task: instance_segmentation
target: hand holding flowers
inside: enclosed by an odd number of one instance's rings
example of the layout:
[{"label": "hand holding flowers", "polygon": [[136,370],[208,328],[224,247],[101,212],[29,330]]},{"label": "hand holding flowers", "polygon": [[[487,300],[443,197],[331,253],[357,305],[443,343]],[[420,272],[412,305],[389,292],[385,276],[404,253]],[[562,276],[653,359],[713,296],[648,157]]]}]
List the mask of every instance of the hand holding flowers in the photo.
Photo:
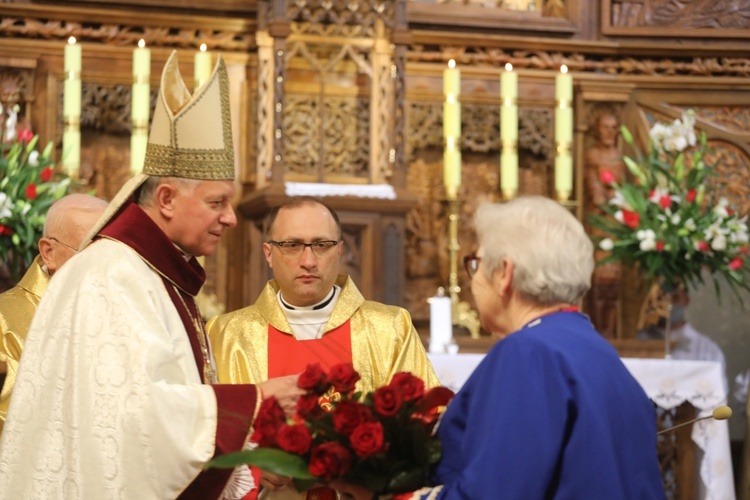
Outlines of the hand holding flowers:
[{"label": "hand holding flowers", "polygon": [[255,423],[251,442],[257,443],[257,448],[219,457],[208,465],[216,467],[232,467],[242,464],[250,464],[273,473],[293,477],[299,490],[306,489],[314,484],[341,481],[364,486],[370,490],[382,493],[411,491],[425,484],[429,466],[439,459],[441,452],[440,441],[431,434],[440,414],[454,393],[440,386],[426,392],[423,381],[406,372],[396,373],[388,385],[363,396],[353,391],[359,375],[350,364],[335,365],[327,375],[318,364],[312,364],[299,376],[298,386],[308,392],[298,400],[296,415],[288,420],[274,398],[263,400]]}]

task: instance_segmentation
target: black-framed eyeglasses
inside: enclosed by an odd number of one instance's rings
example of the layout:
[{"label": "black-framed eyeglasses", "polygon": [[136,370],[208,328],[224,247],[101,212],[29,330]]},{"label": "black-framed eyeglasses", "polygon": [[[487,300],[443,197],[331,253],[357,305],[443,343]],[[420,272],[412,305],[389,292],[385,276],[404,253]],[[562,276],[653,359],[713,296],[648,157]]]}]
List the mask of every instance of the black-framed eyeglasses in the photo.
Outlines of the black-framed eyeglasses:
[{"label": "black-framed eyeglasses", "polygon": [[322,240],[309,243],[305,243],[297,241],[276,241],[270,240],[268,243],[278,248],[282,254],[293,257],[298,257],[302,255],[305,249],[309,247],[314,254],[319,257],[324,256],[340,243],[339,241],[331,240]]},{"label": "black-framed eyeglasses", "polygon": [[464,268],[471,279],[475,275],[478,270],[479,264],[482,259],[481,257],[476,256],[476,254],[471,254],[463,257]]},{"label": "black-framed eyeglasses", "polygon": [[52,240],[74,251],[74,252],[78,252],[78,249],[54,237],[47,237],[47,239]]}]

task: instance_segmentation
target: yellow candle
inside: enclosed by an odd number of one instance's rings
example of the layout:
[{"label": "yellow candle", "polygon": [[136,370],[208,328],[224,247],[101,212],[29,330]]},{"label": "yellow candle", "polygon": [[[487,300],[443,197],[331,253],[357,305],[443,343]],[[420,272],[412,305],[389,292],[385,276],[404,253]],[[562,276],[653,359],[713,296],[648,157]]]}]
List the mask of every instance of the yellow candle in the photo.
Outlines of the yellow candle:
[{"label": "yellow candle", "polygon": [[65,46],[64,55],[64,69],[67,74],[72,72],[76,74],[76,78],[80,79],[80,75],[82,64],[82,50],[80,45],[76,43],[76,38],[71,36],[68,40],[68,44]]},{"label": "yellow candle", "polygon": [[142,171],[148,137],[148,128],[150,112],[150,73],[151,67],[150,50],[145,47],[145,42],[142,38],[133,53],[133,83],[132,88],[131,111],[132,132],[131,137],[131,155],[130,159],[131,173],[136,174]]},{"label": "yellow candle", "polygon": [[450,137],[457,138],[461,136],[461,112],[460,103],[454,100],[446,100],[443,106],[443,122],[444,136],[446,139]]},{"label": "yellow candle", "polygon": [[568,74],[568,69],[566,65],[562,65],[559,73],[556,78],[556,99],[558,102],[563,101],[572,102],[573,92],[573,86],[572,75]]},{"label": "yellow candle", "polygon": [[566,198],[572,193],[573,177],[573,164],[571,155],[569,150],[563,154],[558,154],[555,160],[555,188],[558,196],[562,195]]},{"label": "yellow candle", "polygon": [[444,185],[449,197],[455,198],[461,185],[461,153],[453,142],[448,142],[444,151]]},{"label": "yellow candle", "polygon": [[148,142],[148,133],[147,129],[138,129],[133,131],[131,138],[131,152],[130,165],[131,173],[135,175],[142,172],[146,150]]},{"label": "yellow candle", "polygon": [[455,60],[451,59],[448,64],[448,68],[445,69],[443,73],[443,90],[445,96],[453,95],[457,97],[460,93],[460,70],[456,66]]},{"label": "yellow candle", "polygon": [[555,111],[555,138],[557,143],[564,143],[569,145],[572,141],[573,131],[573,111],[569,104],[564,107],[558,107]]},{"label": "yellow candle", "polygon": [[81,80],[82,52],[80,44],[77,45],[75,37],[70,37],[64,51],[64,67],[65,71],[63,105],[63,115],[65,120],[70,121],[78,121],[81,113]]},{"label": "yellow candle", "polygon": [[74,178],[78,177],[80,162],[80,131],[77,125],[75,127],[67,125],[63,133],[63,140],[62,161],[64,170],[70,177]]},{"label": "yellow candle", "polygon": [[505,66],[505,71],[501,75],[501,99],[505,102],[509,100],[513,101],[514,105],[517,98],[518,89],[517,88],[518,84],[517,73],[513,72],[513,67],[509,62]]},{"label": "yellow candle", "polygon": [[212,69],[212,60],[210,52],[207,51],[207,46],[204,42],[200,47],[200,50],[194,55],[194,72],[195,90],[197,91],[210,77]]},{"label": "yellow candle", "polygon": [[512,196],[514,196],[518,189],[518,157],[515,150],[506,151],[504,150],[501,155],[501,191],[505,194]]}]

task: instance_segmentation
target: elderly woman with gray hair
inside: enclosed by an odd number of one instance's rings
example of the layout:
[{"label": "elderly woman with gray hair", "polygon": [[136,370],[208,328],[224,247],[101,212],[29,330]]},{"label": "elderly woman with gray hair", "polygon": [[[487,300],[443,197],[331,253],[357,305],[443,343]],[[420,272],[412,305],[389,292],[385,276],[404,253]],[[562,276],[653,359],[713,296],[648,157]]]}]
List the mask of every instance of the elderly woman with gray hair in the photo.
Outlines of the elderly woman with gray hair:
[{"label": "elderly woman with gray hair", "polygon": [[465,258],[467,270],[472,277],[471,287],[483,327],[499,339],[454,398],[443,415],[437,431],[443,445],[443,456],[431,476],[433,486],[398,498],[463,499],[654,499],[665,498],[657,456],[655,411],[648,397],[620,360],[612,346],[596,332],[591,323],[576,307],[590,286],[593,267],[593,245],[578,220],[556,202],[542,197],[524,197],[502,204],[485,204],[478,209],[475,220],[479,246],[476,254]]}]

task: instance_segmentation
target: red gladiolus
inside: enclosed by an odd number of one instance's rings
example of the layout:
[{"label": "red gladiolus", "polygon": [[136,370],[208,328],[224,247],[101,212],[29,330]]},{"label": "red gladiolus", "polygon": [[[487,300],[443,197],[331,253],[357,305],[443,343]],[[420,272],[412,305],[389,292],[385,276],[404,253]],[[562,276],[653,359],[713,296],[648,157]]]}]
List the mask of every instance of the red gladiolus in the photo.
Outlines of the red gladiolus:
[{"label": "red gladiolus", "polygon": [[728,265],[730,270],[735,271],[739,270],[743,265],[743,259],[740,257],[736,257],[730,261]]},{"label": "red gladiolus", "polygon": [[663,251],[664,247],[664,242],[663,240],[659,240],[656,244],[655,248],[657,252],[658,251]]},{"label": "red gladiolus", "polygon": [[277,437],[277,441],[281,449],[290,453],[301,455],[308,451],[312,442],[312,437],[309,430],[305,424],[296,424],[294,425],[283,425],[279,430]]},{"label": "red gladiolus", "polygon": [[689,189],[686,196],[686,200],[688,203],[692,203],[696,198],[698,192],[694,189]]},{"label": "red gladiolus", "polygon": [[607,185],[609,185],[615,182],[615,177],[613,173],[609,170],[605,170],[600,173],[600,178],[603,183]]},{"label": "red gladiolus", "polygon": [[351,454],[344,446],[337,442],[328,442],[313,448],[308,469],[310,473],[327,481],[343,476],[350,468],[352,460]]},{"label": "red gladiolus", "polygon": [[382,425],[378,422],[368,422],[362,424],[352,431],[350,438],[350,442],[355,453],[362,458],[366,458],[377,454],[384,451],[384,433]]},{"label": "red gladiolus", "polygon": [[27,144],[33,139],[34,135],[30,129],[23,129],[18,132],[17,138],[18,142],[23,142]]},{"label": "red gladiolus", "polygon": [[705,252],[709,250],[711,248],[710,247],[706,241],[701,241],[699,242],[698,243],[698,250],[702,252]]},{"label": "red gladiolus", "polygon": [[27,187],[25,192],[27,199],[32,200],[36,198],[37,196],[37,188],[36,184],[32,183],[30,183]]},{"label": "red gladiolus", "polygon": [[40,173],[40,179],[42,182],[46,182],[50,180],[53,174],[53,169],[50,167],[45,167]]},{"label": "red gladiolus", "polygon": [[630,211],[626,209],[622,209],[623,218],[625,225],[633,229],[637,228],[639,224],[640,218],[639,214],[636,212]]},{"label": "red gladiolus", "polygon": [[664,209],[668,209],[672,202],[670,195],[664,195],[660,197],[659,202],[660,206]]}]

